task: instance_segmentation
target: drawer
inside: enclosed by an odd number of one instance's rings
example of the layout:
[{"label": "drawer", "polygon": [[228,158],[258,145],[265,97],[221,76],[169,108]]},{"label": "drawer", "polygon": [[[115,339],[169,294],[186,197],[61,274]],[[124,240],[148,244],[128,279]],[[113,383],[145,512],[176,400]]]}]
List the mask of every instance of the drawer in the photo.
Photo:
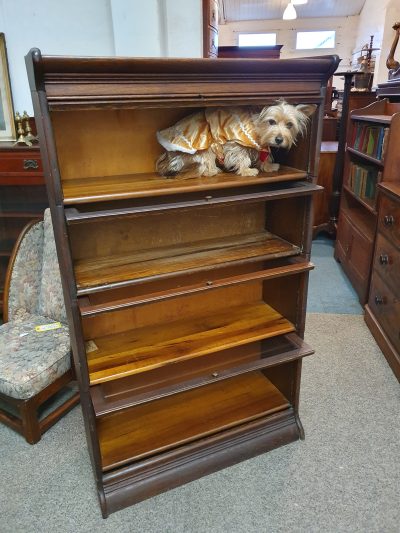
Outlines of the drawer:
[{"label": "drawer", "polygon": [[381,196],[379,212],[379,231],[395,245],[400,248],[400,202],[397,202],[382,194]]},{"label": "drawer", "polygon": [[32,152],[28,151],[2,152],[0,156],[0,176],[27,175],[31,174],[36,176],[43,175],[43,169],[39,151]]},{"label": "drawer", "polygon": [[381,325],[389,339],[398,351],[400,348],[400,297],[393,292],[375,271],[372,278],[369,300],[369,306],[372,312]]},{"label": "drawer", "polygon": [[393,244],[382,235],[378,233],[374,259],[374,269],[381,277],[385,282],[387,284],[400,294],[400,250],[396,249]]}]

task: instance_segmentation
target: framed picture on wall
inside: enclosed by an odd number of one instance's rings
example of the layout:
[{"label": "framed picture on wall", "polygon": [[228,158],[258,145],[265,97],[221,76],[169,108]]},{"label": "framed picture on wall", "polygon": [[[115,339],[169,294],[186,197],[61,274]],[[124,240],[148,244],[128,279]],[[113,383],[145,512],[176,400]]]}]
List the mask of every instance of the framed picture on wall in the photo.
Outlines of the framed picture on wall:
[{"label": "framed picture on wall", "polygon": [[12,97],[9,75],[5,38],[4,33],[0,33],[0,141],[11,141],[16,140],[16,133],[13,108]]}]

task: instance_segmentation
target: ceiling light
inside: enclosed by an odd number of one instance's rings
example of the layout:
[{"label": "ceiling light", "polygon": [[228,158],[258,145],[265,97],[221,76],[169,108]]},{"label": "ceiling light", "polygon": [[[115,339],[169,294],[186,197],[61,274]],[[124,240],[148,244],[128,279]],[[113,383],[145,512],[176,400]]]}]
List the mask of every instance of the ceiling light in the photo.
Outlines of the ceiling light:
[{"label": "ceiling light", "polygon": [[308,0],[291,0],[291,3],[294,5],[300,5],[307,4],[308,2]]},{"label": "ceiling light", "polygon": [[293,4],[291,3],[289,3],[286,8],[283,14],[283,20],[290,20],[295,19],[297,18],[297,14]]}]

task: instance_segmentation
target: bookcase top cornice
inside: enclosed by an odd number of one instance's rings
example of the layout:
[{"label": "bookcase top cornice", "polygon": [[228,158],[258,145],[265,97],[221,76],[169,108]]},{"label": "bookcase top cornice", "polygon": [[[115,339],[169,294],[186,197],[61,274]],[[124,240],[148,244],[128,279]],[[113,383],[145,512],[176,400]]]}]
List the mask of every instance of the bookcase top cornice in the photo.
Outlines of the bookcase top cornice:
[{"label": "bookcase top cornice", "polygon": [[337,67],[340,58],[331,55],[302,59],[195,59],[94,57],[42,56],[39,49],[32,49],[26,57],[27,66],[32,90],[45,90],[50,105],[61,105],[65,104],[90,105],[109,103],[124,104],[131,102],[155,102],[165,94],[165,84],[169,84],[169,100],[184,101],[189,105],[198,104],[202,98],[209,99],[212,105],[219,105],[220,101],[238,98],[245,94],[256,103],[258,99],[270,94],[273,99],[286,94],[282,94],[282,82],[287,89],[287,94],[302,101],[302,97],[318,97],[320,93],[320,85],[330,77]]}]

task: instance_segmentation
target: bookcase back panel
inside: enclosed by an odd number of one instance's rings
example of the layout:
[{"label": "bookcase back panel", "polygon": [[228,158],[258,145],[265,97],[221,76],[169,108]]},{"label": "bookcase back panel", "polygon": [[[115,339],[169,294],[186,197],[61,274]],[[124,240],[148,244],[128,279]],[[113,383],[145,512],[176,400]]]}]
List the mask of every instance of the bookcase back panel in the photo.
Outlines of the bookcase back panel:
[{"label": "bookcase back panel", "polygon": [[265,302],[296,326],[298,322],[298,307],[302,296],[306,273],[264,281],[258,280],[237,285],[171,299],[109,312],[82,318],[85,339],[89,340],[138,328],[168,323],[185,319],[201,317],[227,311],[235,306],[248,305],[258,302]]},{"label": "bookcase back panel", "polygon": [[204,316],[226,310],[236,306],[251,304],[262,300],[262,281],[247,283],[232,287],[221,288],[216,290],[194,295],[190,295],[179,298],[102,314],[94,317],[84,318],[82,322],[85,339],[88,340],[125,331],[129,331],[141,327],[170,323],[179,320]]},{"label": "bookcase back panel", "polygon": [[[202,109],[190,108],[169,108],[126,109],[65,111],[52,111],[51,115],[57,150],[58,159],[62,181],[69,180],[83,180],[96,177],[132,174],[155,173],[155,162],[163,150],[156,137],[156,132],[172,125],[182,118]],[[282,149],[274,149],[274,159],[282,164],[302,170],[307,170],[309,165],[310,142],[315,136],[315,127],[313,121],[309,122],[305,135],[297,137],[296,144],[290,150]]]},{"label": "bookcase back panel", "polygon": [[311,199],[306,197],[300,197],[296,198],[290,198],[273,201],[268,202],[266,212],[266,229],[272,233],[300,247],[304,247],[307,242],[307,235],[305,232],[305,222],[310,219]]},{"label": "bookcase back panel", "polygon": [[120,218],[101,222],[79,224],[70,226],[70,239],[75,261],[91,258],[99,258],[109,256],[117,256],[121,254],[146,250],[152,250],[155,257],[159,248],[204,241],[211,238],[216,239],[256,233],[264,230],[265,224],[265,204],[238,204],[234,206],[197,208],[144,216]]},{"label": "bookcase back panel", "polygon": [[163,109],[131,109],[97,110],[89,111],[85,110],[64,112],[60,111],[53,111],[51,115],[61,176],[62,180],[71,179],[83,180],[92,177],[155,172],[155,161],[163,150],[156,138],[156,132],[173,124],[183,117],[191,113],[195,109],[165,108]]},{"label": "bookcase back panel", "polygon": [[298,317],[303,290],[303,284],[305,283],[307,274],[300,274],[272,280],[266,280],[263,284],[263,300],[267,303],[298,328]]}]

